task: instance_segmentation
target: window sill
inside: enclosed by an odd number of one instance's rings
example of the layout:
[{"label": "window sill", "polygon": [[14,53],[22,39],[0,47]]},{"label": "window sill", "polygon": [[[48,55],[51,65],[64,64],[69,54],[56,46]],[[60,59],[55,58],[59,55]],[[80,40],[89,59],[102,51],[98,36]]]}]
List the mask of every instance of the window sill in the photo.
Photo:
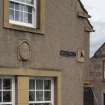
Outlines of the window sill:
[{"label": "window sill", "polygon": [[31,24],[25,23],[20,22],[16,21],[9,20],[9,24],[18,25],[18,26],[22,26],[30,28],[35,28],[35,26]]},{"label": "window sill", "polygon": [[14,30],[21,31],[25,32],[34,33],[38,34],[43,35],[45,34],[44,30],[40,29],[41,28],[36,28],[32,25],[23,25],[13,21],[8,21],[10,22],[4,23],[4,28],[13,29]]}]

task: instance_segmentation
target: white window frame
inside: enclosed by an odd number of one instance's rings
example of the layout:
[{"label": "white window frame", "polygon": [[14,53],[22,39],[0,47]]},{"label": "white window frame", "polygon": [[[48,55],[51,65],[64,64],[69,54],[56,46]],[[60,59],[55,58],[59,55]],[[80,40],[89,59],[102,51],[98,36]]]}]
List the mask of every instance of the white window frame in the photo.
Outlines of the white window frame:
[{"label": "white window frame", "polygon": [[[15,105],[15,78],[14,77],[4,76],[0,76],[1,81],[2,80],[7,79],[11,79],[12,81],[12,86],[11,93],[12,91],[11,100],[12,98],[11,102],[0,102],[0,105],[9,105],[7,104]],[[3,87],[3,84],[2,87],[1,91],[8,91],[11,89],[8,90],[4,90]],[[3,89],[3,90],[2,90],[2,89]]]},{"label": "white window frame", "polygon": [[[46,80],[50,80],[51,82],[51,101],[29,101],[29,104],[35,104],[40,103],[38,104],[43,103],[51,103],[51,105],[54,105],[54,78],[42,77],[35,77],[28,79],[31,80],[29,79],[38,80],[44,80],[42,81]],[[36,90],[35,89],[35,91],[36,91]],[[39,90],[38,89],[38,91],[39,91]],[[43,91],[44,91],[44,90],[43,89]],[[44,94],[43,93],[43,95],[44,95]]]},{"label": "white window frame", "polygon": [[[36,28],[36,20],[37,20],[37,0],[34,0],[34,4],[32,5],[31,4],[23,3],[23,2],[20,2],[15,0],[9,0],[9,3],[10,1],[13,1],[20,4],[23,4],[23,5],[28,5],[33,7],[33,10],[32,10],[32,24],[31,23],[19,22],[19,21],[11,20],[10,18],[9,21],[10,24],[19,25],[19,26],[25,26],[25,27]],[[34,6],[33,6],[34,5]],[[9,9],[10,9],[10,8]]]}]

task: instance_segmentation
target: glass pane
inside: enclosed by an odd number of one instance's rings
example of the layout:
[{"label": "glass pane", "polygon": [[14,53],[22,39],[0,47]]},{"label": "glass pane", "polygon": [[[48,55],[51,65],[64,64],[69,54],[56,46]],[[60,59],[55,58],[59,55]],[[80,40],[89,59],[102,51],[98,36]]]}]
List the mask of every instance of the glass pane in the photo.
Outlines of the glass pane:
[{"label": "glass pane", "polygon": [[3,102],[11,102],[11,92],[9,91],[4,91],[3,94]]},{"label": "glass pane", "polygon": [[32,7],[28,6],[28,12],[31,13],[32,13]]},{"label": "glass pane", "polygon": [[44,92],[44,97],[45,101],[51,101],[51,92],[47,91]]},{"label": "glass pane", "polygon": [[30,91],[29,94],[29,101],[35,101],[35,91]]},{"label": "glass pane", "polygon": [[43,101],[43,91],[36,91],[36,101]]},{"label": "glass pane", "polygon": [[0,91],[2,88],[1,89],[2,86],[2,80],[0,78]]},{"label": "glass pane", "polygon": [[35,89],[35,80],[30,80],[29,83],[29,89]]},{"label": "glass pane", "polygon": [[12,2],[9,3],[9,8],[14,9],[14,3]]},{"label": "glass pane", "polygon": [[19,4],[17,3],[15,3],[15,10],[19,10]]},{"label": "glass pane", "polygon": [[29,4],[34,4],[34,0],[26,0],[26,3]]},{"label": "glass pane", "polygon": [[24,6],[24,11],[27,12],[28,12],[28,7],[30,6]]},{"label": "glass pane", "polygon": [[28,23],[28,13],[25,13],[24,11],[24,22],[27,23]]},{"label": "glass pane", "polygon": [[0,103],[2,100],[2,92],[0,90]]},{"label": "glass pane", "polygon": [[20,5],[19,7],[21,12],[22,11],[24,10],[24,5]]},{"label": "glass pane", "polygon": [[28,14],[28,23],[31,23],[32,25],[32,14]]},{"label": "glass pane", "polygon": [[23,12],[19,12],[20,14],[19,13],[20,19],[19,19],[22,23],[24,21],[23,18]]},{"label": "glass pane", "polygon": [[14,20],[14,10],[11,10],[10,8],[9,19]]},{"label": "glass pane", "polygon": [[11,81],[12,83],[11,79],[4,79],[3,82],[3,89],[11,89],[12,88],[11,84],[12,85]]},{"label": "glass pane", "polygon": [[51,90],[51,80],[44,80],[44,89],[46,89],[49,90],[47,89]]},{"label": "glass pane", "polygon": [[19,11],[15,11],[15,20],[18,21],[19,21]]},{"label": "glass pane", "polygon": [[43,88],[43,80],[36,80],[36,89],[38,90],[42,90]]}]

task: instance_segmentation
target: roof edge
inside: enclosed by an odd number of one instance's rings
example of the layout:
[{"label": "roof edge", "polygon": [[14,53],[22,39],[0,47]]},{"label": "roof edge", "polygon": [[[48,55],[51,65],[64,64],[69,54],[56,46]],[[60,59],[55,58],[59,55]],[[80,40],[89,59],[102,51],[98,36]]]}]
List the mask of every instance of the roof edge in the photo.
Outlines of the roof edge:
[{"label": "roof edge", "polygon": [[77,0],[79,3],[84,12],[88,14],[88,12],[85,8],[82,2],[80,1],[82,0]]},{"label": "roof edge", "polygon": [[82,0],[77,0],[79,3],[84,12],[90,17],[84,19],[88,20],[87,21],[92,30],[93,33],[95,31],[91,23],[88,18],[92,18],[91,17],[88,13],[88,12],[85,8],[82,2],[80,1]]}]

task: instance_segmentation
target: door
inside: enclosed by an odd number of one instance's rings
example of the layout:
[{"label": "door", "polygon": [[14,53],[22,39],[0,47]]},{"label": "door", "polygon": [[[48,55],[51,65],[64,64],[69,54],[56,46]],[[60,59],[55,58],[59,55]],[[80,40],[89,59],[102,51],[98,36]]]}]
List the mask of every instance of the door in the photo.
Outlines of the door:
[{"label": "door", "polygon": [[91,88],[89,87],[85,87],[84,90],[84,105],[94,105],[94,96]]},{"label": "door", "polygon": [[103,96],[104,101],[103,99],[104,103],[103,105],[105,105],[105,92],[103,95]]}]

